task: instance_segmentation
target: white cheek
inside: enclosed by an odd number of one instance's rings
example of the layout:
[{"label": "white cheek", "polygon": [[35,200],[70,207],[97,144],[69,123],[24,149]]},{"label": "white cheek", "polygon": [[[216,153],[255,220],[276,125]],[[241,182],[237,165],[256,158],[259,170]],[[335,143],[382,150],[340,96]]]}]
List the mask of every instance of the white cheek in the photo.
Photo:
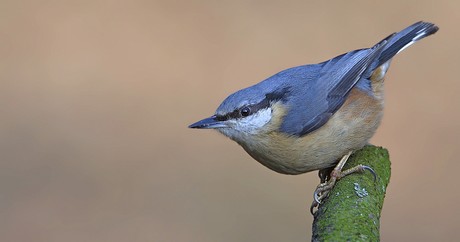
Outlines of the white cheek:
[{"label": "white cheek", "polygon": [[256,133],[256,132],[270,121],[272,116],[272,111],[269,107],[265,109],[259,110],[258,112],[251,115],[247,117],[241,119],[236,123],[235,128],[236,130],[247,133]]}]

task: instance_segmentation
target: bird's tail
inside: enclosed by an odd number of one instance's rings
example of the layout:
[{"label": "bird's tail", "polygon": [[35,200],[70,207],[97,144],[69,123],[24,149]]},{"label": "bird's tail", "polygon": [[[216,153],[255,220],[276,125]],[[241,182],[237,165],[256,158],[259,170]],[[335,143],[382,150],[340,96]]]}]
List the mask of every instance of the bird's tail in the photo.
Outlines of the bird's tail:
[{"label": "bird's tail", "polygon": [[433,23],[425,22],[420,21],[406,28],[399,32],[393,34],[382,40],[387,42],[381,54],[378,59],[377,66],[384,64],[392,58],[397,54],[412,44],[421,39],[437,32],[439,28]]}]

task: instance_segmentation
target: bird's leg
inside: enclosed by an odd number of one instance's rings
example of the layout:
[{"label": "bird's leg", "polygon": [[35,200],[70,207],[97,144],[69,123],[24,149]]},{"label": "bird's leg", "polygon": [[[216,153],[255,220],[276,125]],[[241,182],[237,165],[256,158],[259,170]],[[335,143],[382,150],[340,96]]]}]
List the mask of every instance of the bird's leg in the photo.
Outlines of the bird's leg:
[{"label": "bird's leg", "polygon": [[334,186],[337,180],[341,178],[341,171],[346,162],[350,156],[352,152],[350,150],[350,152],[343,156],[336,166],[335,167],[330,173],[329,178],[329,180],[325,181],[324,171],[320,174],[321,178],[321,183],[317,187],[314,193],[314,200],[311,207],[311,211],[314,207],[317,207],[321,202],[321,200],[325,198],[329,192]]},{"label": "bird's leg", "polygon": [[[313,209],[319,205],[323,199],[327,197],[327,196],[334,186],[337,181],[342,178],[350,174],[357,172],[362,172],[368,169],[373,175],[376,180],[376,175],[373,169],[367,166],[362,165],[358,165],[352,168],[342,171],[343,168],[353,151],[350,152],[343,156],[335,167],[328,176],[327,175],[327,171],[330,169],[320,170],[319,174],[321,182],[317,187],[314,193],[314,200],[312,203],[310,210],[313,215]],[[327,177],[330,178],[326,181]]]}]

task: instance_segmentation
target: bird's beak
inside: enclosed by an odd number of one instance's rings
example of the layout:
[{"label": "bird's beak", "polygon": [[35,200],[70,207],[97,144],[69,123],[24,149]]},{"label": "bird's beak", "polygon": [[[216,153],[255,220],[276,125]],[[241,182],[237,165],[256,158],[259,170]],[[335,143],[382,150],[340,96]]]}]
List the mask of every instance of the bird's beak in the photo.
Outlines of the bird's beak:
[{"label": "bird's beak", "polygon": [[190,125],[189,124],[189,128],[205,129],[209,129],[224,128],[228,127],[228,126],[225,121],[219,121],[217,120],[215,115],[212,116],[204,119]]}]

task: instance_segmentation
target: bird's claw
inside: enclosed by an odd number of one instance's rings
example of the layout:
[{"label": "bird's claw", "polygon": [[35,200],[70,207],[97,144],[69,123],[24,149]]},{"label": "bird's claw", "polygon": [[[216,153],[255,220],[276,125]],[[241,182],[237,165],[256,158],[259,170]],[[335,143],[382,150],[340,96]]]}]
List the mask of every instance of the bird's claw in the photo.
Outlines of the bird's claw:
[{"label": "bird's claw", "polygon": [[374,181],[375,183],[377,179],[377,177],[376,173],[371,167],[364,165],[359,165],[362,167],[363,171],[366,170],[368,170],[373,175]]},{"label": "bird's claw", "polygon": [[[319,206],[323,200],[327,197],[329,193],[335,185],[338,180],[350,174],[357,172],[363,172],[367,170],[373,174],[374,182],[377,180],[377,176],[375,172],[371,167],[364,165],[358,165],[352,168],[342,171],[342,169],[351,154],[351,151],[341,159],[337,165],[331,172],[329,176],[329,180],[323,182],[323,179],[317,187],[313,195],[314,199],[312,203],[310,208],[310,212],[314,215],[314,208]],[[320,178],[324,178],[324,171],[320,172]]]}]

